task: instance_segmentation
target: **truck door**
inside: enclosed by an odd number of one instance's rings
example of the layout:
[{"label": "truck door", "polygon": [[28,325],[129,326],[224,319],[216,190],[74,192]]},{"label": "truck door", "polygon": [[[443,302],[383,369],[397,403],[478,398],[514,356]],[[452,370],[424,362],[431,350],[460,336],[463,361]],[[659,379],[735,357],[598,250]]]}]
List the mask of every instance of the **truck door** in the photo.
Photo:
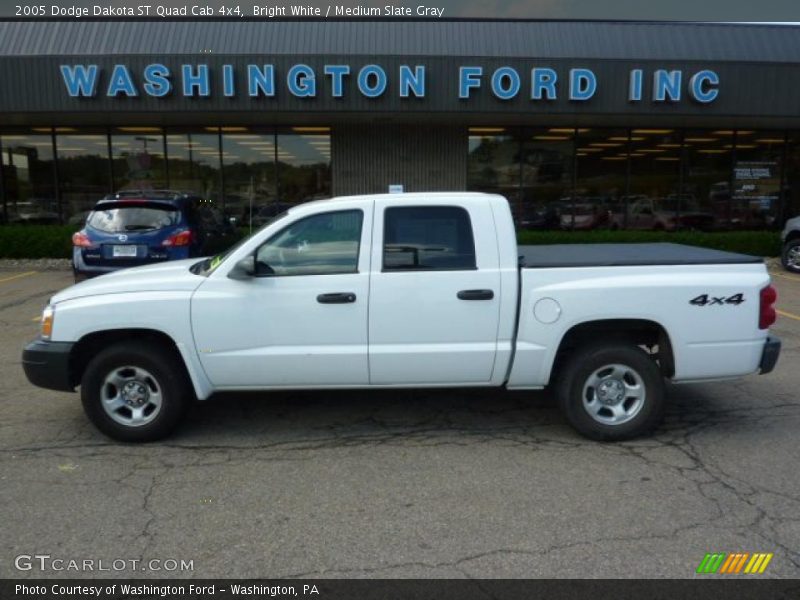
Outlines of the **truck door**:
[{"label": "truck door", "polygon": [[477,384],[490,382],[496,354],[500,300],[499,254],[491,208],[485,198],[454,198],[453,202],[434,202],[418,205],[405,205],[400,196],[376,201],[373,235],[369,317],[369,353],[370,383],[375,384]]},{"label": "truck door", "polygon": [[364,210],[339,203],[335,209],[295,218],[255,250],[256,276],[243,280],[211,276],[199,288],[192,298],[192,326],[201,364],[214,386],[233,388],[334,386],[368,385],[367,319],[371,224],[371,207]]}]

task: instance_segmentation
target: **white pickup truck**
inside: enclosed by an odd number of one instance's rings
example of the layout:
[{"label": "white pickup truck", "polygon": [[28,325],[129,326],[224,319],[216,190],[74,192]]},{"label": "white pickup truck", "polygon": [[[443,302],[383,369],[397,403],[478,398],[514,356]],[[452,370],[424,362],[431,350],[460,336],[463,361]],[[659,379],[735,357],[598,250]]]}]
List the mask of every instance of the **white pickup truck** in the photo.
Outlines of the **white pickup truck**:
[{"label": "white pickup truck", "polygon": [[502,196],[463,192],[398,194],[337,198],[300,205],[279,216],[221,257],[178,261],[116,272],[75,285],[55,295],[44,310],[40,337],[25,348],[22,359],[26,375],[33,385],[72,392],[78,385],[87,416],[105,434],[124,441],[151,441],[172,432],[192,399],[202,400],[219,391],[348,388],[467,387],[539,389],[552,384],[567,419],[580,433],[593,439],[619,440],[645,433],[659,422],[664,404],[664,380],[678,383],[737,377],[774,368],[781,342],[767,333],[775,318],[776,295],[763,261],[754,257],[672,244],[518,246],[509,205]]}]

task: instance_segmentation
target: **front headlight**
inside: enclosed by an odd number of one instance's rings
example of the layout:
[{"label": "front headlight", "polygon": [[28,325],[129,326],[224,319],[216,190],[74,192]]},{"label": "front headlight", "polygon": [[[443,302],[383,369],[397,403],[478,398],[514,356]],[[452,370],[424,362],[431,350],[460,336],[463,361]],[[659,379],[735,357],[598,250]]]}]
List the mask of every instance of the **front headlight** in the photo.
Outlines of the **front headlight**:
[{"label": "front headlight", "polygon": [[49,340],[51,336],[53,327],[55,307],[48,305],[43,311],[41,321],[41,325],[40,334],[42,339]]}]

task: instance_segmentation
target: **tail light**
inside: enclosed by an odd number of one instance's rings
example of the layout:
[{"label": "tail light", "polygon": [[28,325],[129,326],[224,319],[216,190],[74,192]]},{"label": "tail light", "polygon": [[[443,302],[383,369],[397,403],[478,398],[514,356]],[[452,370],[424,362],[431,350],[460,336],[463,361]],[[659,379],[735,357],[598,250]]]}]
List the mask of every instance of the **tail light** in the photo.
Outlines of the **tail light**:
[{"label": "tail light", "polygon": [[74,233],[72,237],[72,242],[73,246],[84,248],[88,248],[94,246],[86,233],[82,231]]},{"label": "tail light", "polygon": [[174,247],[187,246],[191,244],[193,240],[193,234],[192,230],[187,229],[178,232],[168,237],[162,244],[163,246]]},{"label": "tail light", "polygon": [[775,303],[777,299],[777,293],[775,289],[771,284],[760,291],[759,329],[768,329],[771,325],[775,323],[777,316],[775,307]]}]

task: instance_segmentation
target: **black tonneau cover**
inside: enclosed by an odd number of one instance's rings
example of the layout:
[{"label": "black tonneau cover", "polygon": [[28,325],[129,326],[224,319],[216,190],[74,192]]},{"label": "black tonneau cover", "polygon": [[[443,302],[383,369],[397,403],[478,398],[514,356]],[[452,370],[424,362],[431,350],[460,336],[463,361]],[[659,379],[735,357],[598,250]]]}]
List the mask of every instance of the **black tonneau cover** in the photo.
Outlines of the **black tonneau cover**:
[{"label": "black tonneau cover", "polygon": [[611,244],[572,244],[519,246],[520,264],[522,268],[588,267],[603,266],[655,266],[762,263],[763,259],[759,257],[705,248],[671,243]]}]

